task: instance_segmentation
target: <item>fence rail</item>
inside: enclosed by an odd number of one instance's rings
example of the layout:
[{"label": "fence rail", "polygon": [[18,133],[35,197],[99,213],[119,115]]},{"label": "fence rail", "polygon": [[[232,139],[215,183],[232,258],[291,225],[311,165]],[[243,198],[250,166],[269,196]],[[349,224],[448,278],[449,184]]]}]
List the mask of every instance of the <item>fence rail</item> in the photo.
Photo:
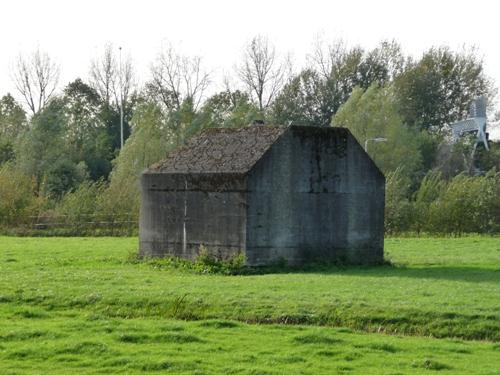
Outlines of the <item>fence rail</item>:
[{"label": "fence rail", "polygon": [[138,221],[136,216],[131,214],[109,215],[95,215],[91,214],[71,215],[59,215],[41,216],[28,216],[14,224],[4,226],[0,228],[0,232],[5,234],[41,236],[53,236],[57,235],[64,236],[118,236],[135,235],[138,231]]}]

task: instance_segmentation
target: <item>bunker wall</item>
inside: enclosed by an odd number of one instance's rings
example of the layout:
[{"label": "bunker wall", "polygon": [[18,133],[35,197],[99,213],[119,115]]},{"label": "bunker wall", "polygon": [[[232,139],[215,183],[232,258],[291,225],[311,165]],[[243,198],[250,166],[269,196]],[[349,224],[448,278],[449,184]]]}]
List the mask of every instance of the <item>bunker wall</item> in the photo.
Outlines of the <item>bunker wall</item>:
[{"label": "bunker wall", "polygon": [[246,205],[244,187],[244,178],[240,176],[220,175],[191,175],[151,174],[145,173],[141,179],[140,248],[140,255],[145,256],[177,256],[189,259],[194,259],[198,256],[201,246],[222,258],[227,258],[245,249],[246,235]]},{"label": "bunker wall", "polygon": [[350,134],[339,129],[335,132],[297,128],[291,128],[268,152],[257,164],[248,177],[247,246],[247,256],[249,263],[254,265],[267,264],[285,259],[291,264],[300,264],[313,260],[329,260],[336,259],[365,264],[381,262],[383,258],[384,177]]}]

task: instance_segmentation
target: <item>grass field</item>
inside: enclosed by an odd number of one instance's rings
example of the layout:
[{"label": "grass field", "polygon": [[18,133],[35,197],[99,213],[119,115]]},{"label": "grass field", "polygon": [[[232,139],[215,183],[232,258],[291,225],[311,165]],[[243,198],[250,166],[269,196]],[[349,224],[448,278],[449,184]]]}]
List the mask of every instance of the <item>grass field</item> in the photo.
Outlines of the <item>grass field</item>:
[{"label": "grass field", "polygon": [[137,247],[137,238],[28,238],[0,237],[0,373],[65,373],[76,370],[82,373],[137,373],[152,371],[193,374],[276,374],[319,374],[328,373],[395,374],[430,373],[499,374],[500,368],[500,237],[468,237],[456,239],[415,238],[387,239],[385,256],[394,265],[378,267],[323,267],[307,271],[246,276],[203,275],[166,266],[165,262],[131,262],[129,256]]}]

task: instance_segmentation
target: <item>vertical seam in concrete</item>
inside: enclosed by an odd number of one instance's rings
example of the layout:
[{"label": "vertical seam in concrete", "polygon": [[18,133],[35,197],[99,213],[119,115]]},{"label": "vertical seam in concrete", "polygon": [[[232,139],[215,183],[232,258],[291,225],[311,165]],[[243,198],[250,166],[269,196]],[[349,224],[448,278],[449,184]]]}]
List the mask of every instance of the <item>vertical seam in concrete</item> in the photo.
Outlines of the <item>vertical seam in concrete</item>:
[{"label": "vertical seam in concrete", "polygon": [[188,179],[184,178],[185,185],[184,198],[184,209],[183,228],[183,241],[182,245],[183,249],[183,254],[186,254],[187,240],[186,224],[187,216],[187,180]]}]

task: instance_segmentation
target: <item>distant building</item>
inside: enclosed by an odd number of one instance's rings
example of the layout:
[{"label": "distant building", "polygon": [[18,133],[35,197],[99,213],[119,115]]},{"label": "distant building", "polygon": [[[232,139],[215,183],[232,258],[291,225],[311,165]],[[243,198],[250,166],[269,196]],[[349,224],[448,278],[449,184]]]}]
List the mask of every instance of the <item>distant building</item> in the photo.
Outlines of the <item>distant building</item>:
[{"label": "distant building", "polygon": [[340,260],[360,264],[373,264],[383,261],[384,209],[385,177],[347,129],[339,128],[251,126],[238,129],[209,129],[194,137],[187,145],[173,153],[164,161],[154,165],[144,172],[141,178],[140,253],[144,256],[176,256],[192,259],[196,258],[201,245],[224,259],[243,251],[249,265],[267,265],[284,259],[290,264],[300,264],[314,260]]}]

